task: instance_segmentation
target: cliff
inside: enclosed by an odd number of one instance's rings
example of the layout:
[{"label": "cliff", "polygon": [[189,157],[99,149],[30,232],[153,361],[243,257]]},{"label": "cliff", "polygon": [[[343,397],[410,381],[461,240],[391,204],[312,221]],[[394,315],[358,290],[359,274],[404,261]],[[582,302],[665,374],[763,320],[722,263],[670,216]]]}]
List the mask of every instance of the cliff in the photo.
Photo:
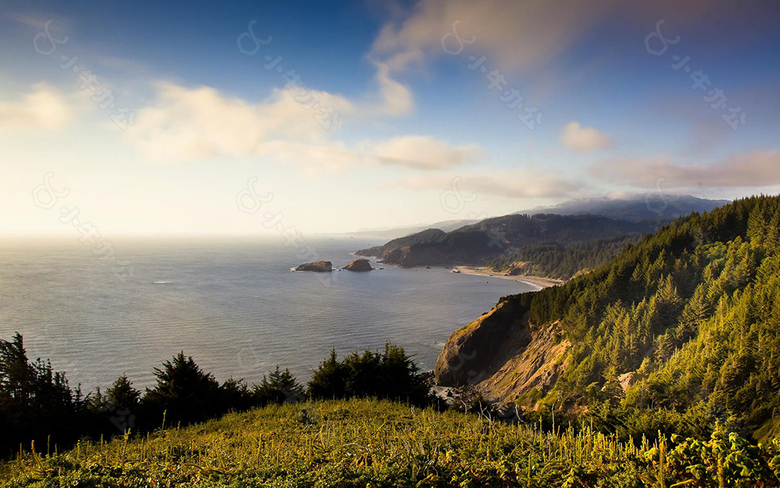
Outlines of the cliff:
[{"label": "cliff", "polygon": [[563,332],[557,323],[538,329],[529,326],[527,318],[513,301],[504,301],[478,319],[452,334],[437,361],[434,374],[436,384],[442,386],[473,385],[488,398],[502,403],[518,400],[531,393],[536,396],[549,390],[566,367],[563,359],[571,344],[563,338]]}]

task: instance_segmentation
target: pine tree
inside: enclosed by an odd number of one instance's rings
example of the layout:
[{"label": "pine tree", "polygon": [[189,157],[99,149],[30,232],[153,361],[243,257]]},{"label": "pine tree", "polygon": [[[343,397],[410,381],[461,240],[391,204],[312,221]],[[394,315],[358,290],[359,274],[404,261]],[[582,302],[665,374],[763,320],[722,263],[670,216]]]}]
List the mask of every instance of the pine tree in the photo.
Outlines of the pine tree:
[{"label": "pine tree", "polygon": [[301,400],[304,397],[303,388],[296,380],[295,376],[287,369],[282,371],[277,364],[275,370],[264,376],[261,384],[255,386],[253,393],[259,404],[264,405],[271,403],[274,404],[293,403]]}]

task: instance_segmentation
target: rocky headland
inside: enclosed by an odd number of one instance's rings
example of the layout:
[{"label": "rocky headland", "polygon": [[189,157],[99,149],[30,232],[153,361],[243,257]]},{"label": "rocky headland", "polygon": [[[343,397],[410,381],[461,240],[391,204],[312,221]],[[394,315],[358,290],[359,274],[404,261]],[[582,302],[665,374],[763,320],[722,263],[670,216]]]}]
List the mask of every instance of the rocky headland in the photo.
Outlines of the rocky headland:
[{"label": "rocky headland", "polygon": [[324,272],[329,272],[333,271],[332,263],[330,261],[321,260],[313,262],[302,264],[295,268],[295,271],[301,271]]}]

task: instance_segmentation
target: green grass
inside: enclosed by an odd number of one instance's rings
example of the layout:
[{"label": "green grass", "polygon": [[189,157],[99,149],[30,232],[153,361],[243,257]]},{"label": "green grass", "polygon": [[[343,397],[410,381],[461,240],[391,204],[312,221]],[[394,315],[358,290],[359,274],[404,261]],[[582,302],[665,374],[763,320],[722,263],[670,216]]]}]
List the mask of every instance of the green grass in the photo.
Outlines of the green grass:
[{"label": "green grass", "polygon": [[513,426],[472,415],[416,409],[402,404],[364,399],[331,401],[268,407],[185,428],[171,428],[140,437],[118,438],[106,443],[81,442],[74,450],[48,455],[37,446],[0,466],[0,487],[110,486],[114,487],[225,486],[388,486],[642,487],[776,486],[780,450],[751,447],[734,435],[729,440],[719,435],[707,442],[689,441],[629,444],[598,433],[565,431],[552,435],[527,426]]}]

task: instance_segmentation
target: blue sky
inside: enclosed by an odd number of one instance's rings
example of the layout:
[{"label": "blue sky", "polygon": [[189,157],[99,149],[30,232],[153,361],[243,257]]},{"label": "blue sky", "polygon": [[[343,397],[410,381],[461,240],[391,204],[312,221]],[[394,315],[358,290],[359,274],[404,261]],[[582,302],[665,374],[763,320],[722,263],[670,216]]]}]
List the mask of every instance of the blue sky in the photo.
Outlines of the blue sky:
[{"label": "blue sky", "polygon": [[[675,2],[664,0],[647,5],[613,0],[544,2],[485,1],[353,2],[36,2],[0,1],[0,149],[2,234],[63,234],[73,231],[58,220],[60,208],[77,207],[111,234],[274,234],[264,214],[283,214],[287,225],[312,234],[497,215],[569,199],[663,191],[723,199],[780,190],[779,108],[780,8],[773,2]],[[50,186],[69,189],[68,197],[46,210],[29,197],[51,172]],[[242,212],[235,200],[253,177],[252,189],[264,199],[257,213]],[[80,78],[88,68],[98,78],[100,88]],[[49,48],[47,32],[59,42],[52,54],[39,54]],[[286,85],[294,69],[303,85]],[[738,108],[731,127],[722,116]],[[256,39],[271,42],[254,44],[248,33],[250,22]],[[693,89],[695,73],[708,77]],[[525,124],[517,117],[532,110]],[[462,196],[444,203],[455,190]]]}]

